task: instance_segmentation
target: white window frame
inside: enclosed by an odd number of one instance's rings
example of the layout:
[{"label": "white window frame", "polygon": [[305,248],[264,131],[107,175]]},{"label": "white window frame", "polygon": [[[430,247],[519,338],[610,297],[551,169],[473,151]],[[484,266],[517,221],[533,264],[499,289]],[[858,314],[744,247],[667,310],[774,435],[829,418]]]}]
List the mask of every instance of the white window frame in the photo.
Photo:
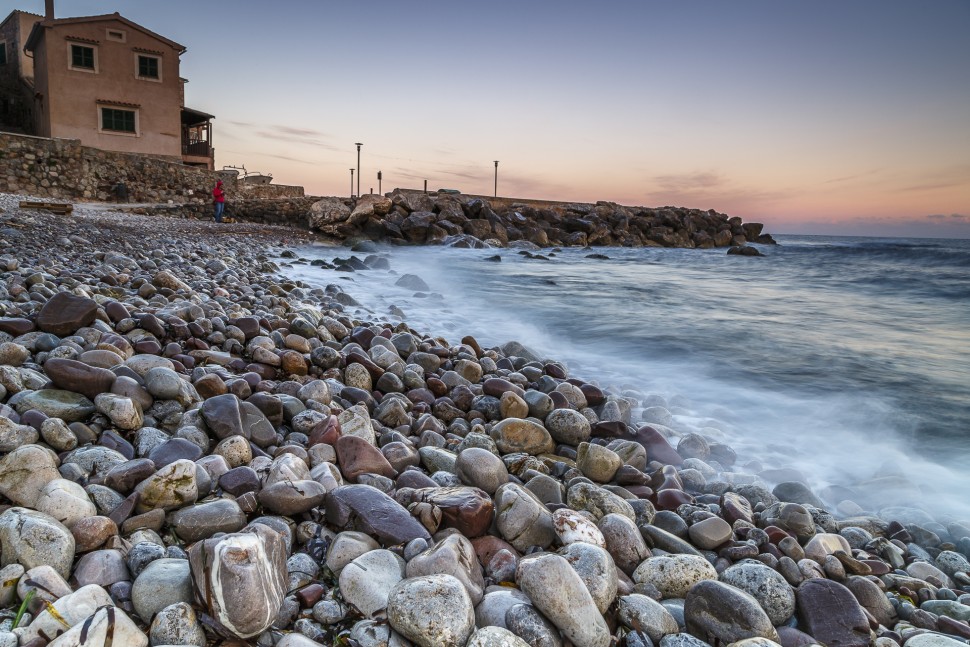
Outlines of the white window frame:
[{"label": "white window frame", "polygon": [[[98,133],[108,135],[137,138],[141,137],[140,109],[122,105],[98,102],[96,105],[96,112]],[[103,120],[102,109],[106,109],[104,108],[129,112],[134,112],[135,122],[135,131],[134,133],[103,128]]]},{"label": "white window frame", "polygon": [[[99,74],[99,49],[98,45],[67,39],[67,59],[68,69],[75,71],[92,74]],[[73,48],[75,46],[93,49],[94,69],[73,66]]]},{"label": "white window frame", "polygon": [[[125,43],[127,40],[127,35],[126,31],[120,29],[112,28],[106,28],[106,40],[117,42]],[[115,34],[121,35],[120,37],[116,37]]]},{"label": "white window frame", "polygon": [[[139,80],[161,83],[163,79],[163,58],[158,55],[135,51],[134,54],[135,78]],[[143,76],[140,75],[140,57],[151,58],[156,60],[158,64],[158,77],[156,78]]]}]

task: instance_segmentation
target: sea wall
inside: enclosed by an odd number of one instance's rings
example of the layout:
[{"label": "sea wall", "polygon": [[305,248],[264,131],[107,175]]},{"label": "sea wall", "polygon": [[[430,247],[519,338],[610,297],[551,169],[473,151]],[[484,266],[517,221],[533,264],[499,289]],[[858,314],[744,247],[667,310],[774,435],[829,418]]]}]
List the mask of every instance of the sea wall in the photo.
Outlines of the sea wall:
[{"label": "sea wall", "polygon": [[115,186],[121,181],[127,189],[129,202],[154,203],[164,202],[187,203],[210,203],[210,190],[218,179],[224,180],[229,199],[258,199],[303,197],[303,187],[278,185],[247,185],[237,181],[231,174],[183,165],[180,160],[102,150],[81,145],[79,140],[50,139],[0,132],[0,192],[28,195],[66,201],[108,201],[116,199]]},{"label": "sea wall", "polygon": [[447,244],[478,247],[487,241],[504,246],[515,241],[528,241],[540,247],[571,246],[683,247],[689,248],[742,247],[751,242],[774,244],[772,237],[764,233],[762,223],[743,223],[742,219],[714,211],[673,207],[629,207],[610,202],[585,203],[523,202],[448,194],[425,194],[421,192],[397,190],[386,196],[368,195],[349,205],[339,198],[325,198],[312,207],[309,225],[327,235],[343,239],[362,237],[411,244]]},{"label": "sea wall", "polygon": [[[231,199],[227,201],[226,216],[241,221],[287,226],[304,229],[308,228],[308,218],[312,205],[320,198],[299,196],[295,197],[256,199]],[[117,210],[140,215],[149,215],[190,219],[212,219],[213,209],[211,203],[196,203],[164,204],[149,206],[131,206],[119,205]]]}]

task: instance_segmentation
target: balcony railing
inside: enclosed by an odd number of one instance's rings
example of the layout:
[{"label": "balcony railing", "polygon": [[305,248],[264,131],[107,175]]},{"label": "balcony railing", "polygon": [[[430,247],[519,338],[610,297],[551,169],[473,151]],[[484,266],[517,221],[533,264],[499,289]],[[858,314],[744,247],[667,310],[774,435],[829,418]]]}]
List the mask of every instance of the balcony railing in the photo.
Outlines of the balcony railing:
[{"label": "balcony railing", "polygon": [[183,142],[182,149],[182,154],[191,156],[210,157],[212,156],[212,149],[208,141],[199,141],[197,142]]}]

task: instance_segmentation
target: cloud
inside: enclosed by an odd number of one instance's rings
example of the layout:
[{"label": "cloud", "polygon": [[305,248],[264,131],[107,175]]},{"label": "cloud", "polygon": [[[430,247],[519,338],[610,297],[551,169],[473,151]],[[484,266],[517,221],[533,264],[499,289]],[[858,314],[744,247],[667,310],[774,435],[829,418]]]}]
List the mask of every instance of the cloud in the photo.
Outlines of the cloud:
[{"label": "cloud", "polygon": [[956,224],[970,224],[970,215],[953,213],[948,215],[940,214],[933,214],[926,216],[926,219],[936,222]]},{"label": "cloud", "polygon": [[713,206],[719,210],[727,208],[750,207],[753,203],[768,202],[793,198],[798,193],[792,190],[771,190],[755,189],[738,184],[722,173],[713,171],[695,171],[687,173],[654,176],[647,184],[653,184],[658,188],[648,191],[645,197],[646,201],[655,205],[663,204],[702,208]]},{"label": "cloud", "polygon": [[898,192],[913,192],[932,191],[970,185],[970,164],[945,167],[923,175],[910,184],[901,186],[895,190]]}]

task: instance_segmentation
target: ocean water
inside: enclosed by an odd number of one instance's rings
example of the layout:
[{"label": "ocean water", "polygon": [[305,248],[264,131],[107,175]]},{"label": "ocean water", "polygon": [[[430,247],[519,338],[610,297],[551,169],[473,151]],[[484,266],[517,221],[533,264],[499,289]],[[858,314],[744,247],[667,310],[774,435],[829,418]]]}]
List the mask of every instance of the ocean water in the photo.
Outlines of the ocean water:
[{"label": "ocean water", "polygon": [[[799,236],[778,236],[779,246],[762,246],[763,258],[728,256],[721,250],[639,249],[615,248],[540,250],[545,259],[530,258],[513,249],[468,250],[439,247],[381,247],[391,269],[344,273],[296,262],[284,271],[319,288],[335,283],[360,303],[347,312],[371,320],[405,321],[415,330],[442,336],[454,343],[470,333],[485,347],[517,340],[544,356],[567,362],[571,375],[608,387],[663,398],[672,414],[671,428],[680,433],[694,431],[734,447],[739,459],[726,478],[742,481],[754,473],[769,486],[796,475],[821,495],[830,509],[852,514],[850,500],[869,512],[902,506],[923,510],[937,520],[970,519],[970,241]],[[304,259],[350,257],[346,248],[311,247],[300,251]],[[430,289],[419,293],[393,285],[402,274],[420,275]]]}]

